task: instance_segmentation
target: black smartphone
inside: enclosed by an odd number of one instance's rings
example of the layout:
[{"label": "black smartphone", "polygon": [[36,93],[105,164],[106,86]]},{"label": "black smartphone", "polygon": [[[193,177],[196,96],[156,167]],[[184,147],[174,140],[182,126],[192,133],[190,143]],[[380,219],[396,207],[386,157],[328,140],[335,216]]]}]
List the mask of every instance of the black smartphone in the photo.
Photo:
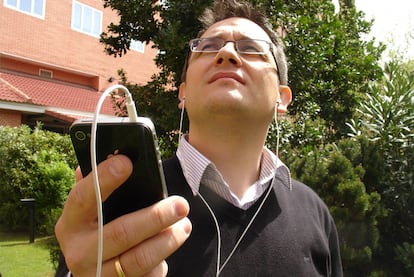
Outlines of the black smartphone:
[{"label": "black smartphone", "polygon": [[[96,141],[96,159],[98,164],[112,155],[122,154],[128,156],[133,164],[133,171],[130,177],[104,201],[103,206],[104,224],[124,214],[132,212],[151,205],[167,196],[167,192],[155,127],[150,119],[145,117],[138,117],[137,122],[130,122],[128,118],[120,117],[119,118],[99,119],[97,124]],[[70,135],[75,152],[83,177],[91,172],[91,158],[90,154],[91,136],[91,130],[93,119],[81,119],[74,122],[70,128]]]}]

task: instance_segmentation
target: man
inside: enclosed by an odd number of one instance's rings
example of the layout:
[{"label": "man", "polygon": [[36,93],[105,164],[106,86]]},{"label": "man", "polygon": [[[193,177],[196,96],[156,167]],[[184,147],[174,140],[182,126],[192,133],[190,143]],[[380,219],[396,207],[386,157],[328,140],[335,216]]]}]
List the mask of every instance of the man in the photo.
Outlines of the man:
[{"label": "man", "polygon": [[[190,121],[188,134],[182,137],[175,157],[163,162],[169,194],[174,195],[148,208],[121,217],[105,225],[102,276],[166,276],[191,276],[342,276],[342,271],[336,227],[326,206],[308,187],[290,178],[289,171],[275,155],[264,147],[269,125],[273,119],[275,112],[285,112],[291,100],[291,93],[287,83],[287,68],[281,42],[264,16],[245,3],[225,0],[216,2],[212,9],[207,10],[201,19],[205,27],[197,38],[190,42],[190,52],[179,93],[180,107],[186,109]],[[95,200],[91,176],[85,176],[71,191],[61,217],[56,226],[56,234],[67,264],[73,276],[94,276],[96,268],[97,231]],[[103,200],[131,173],[131,163],[126,157],[119,155],[99,164]]]}]

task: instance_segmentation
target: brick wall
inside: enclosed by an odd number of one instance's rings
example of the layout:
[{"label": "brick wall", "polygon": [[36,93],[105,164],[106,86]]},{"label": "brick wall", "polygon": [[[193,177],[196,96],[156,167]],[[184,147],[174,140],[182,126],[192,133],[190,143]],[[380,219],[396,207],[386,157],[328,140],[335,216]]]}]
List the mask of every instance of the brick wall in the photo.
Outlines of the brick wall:
[{"label": "brick wall", "polygon": [[20,112],[7,110],[0,109],[0,126],[5,125],[15,127],[20,126],[21,122],[21,114]]},{"label": "brick wall", "polygon": [[[130,51],[121,58],[115,58],[104,53],[104,46],[99,42],[99,38],[94,37],[71,29],[71,21],[73,0],[49,1],[46,4],[45,19],[40,19],[5,7],[1,0],[0,7],[0,52],[5,53],[80,72],[90,75],[99,76],[99,89],[102,90],[110,84],[106,81],[111,76],[117,78],[117,70],[123,68],[126,72],[129,80],[138,83],[146,83],[157,69],[153,61],[157,51],[149,46],[146,47],[144,53]],[[97,0],[80,0],[79,2],[103,11],[103,20],[102,24],[103,30],[111,22],[117,22],[117,16],[109,9],[103,9],[103,1]]]}]

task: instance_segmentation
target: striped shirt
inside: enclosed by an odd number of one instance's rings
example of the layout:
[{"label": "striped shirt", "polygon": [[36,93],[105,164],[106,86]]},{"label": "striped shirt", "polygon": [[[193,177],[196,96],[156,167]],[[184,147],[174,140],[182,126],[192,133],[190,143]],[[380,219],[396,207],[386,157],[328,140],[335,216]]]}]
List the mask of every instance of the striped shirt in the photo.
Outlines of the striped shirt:
[{"label": "striped shirt", "polygon": [[182,136],[176,153],[181,165],[185,177],[187,182],[191,188],[194,195],[196,195],[199,189],[201,183],[207,186],[228,202],[241,209],[246,210],[256,202],[270,185],[270,181],[275,177],[276,171],[279,167],[284,167],[288,171],[287,167],[268,149],[264,146],[261,159],[260,174],[258,180],[253,184],[249,188],[245,193],[242,198],[237,197],[231,190],[229,186],[224,179],[213,163],[190,144],[187,140],[187,136]]}]

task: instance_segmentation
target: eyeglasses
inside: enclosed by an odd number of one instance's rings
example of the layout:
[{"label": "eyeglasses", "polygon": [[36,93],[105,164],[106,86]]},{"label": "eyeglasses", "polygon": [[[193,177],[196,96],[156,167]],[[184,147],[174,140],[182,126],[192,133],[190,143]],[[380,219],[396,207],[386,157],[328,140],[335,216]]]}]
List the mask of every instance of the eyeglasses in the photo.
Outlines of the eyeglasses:
[{"label": "eyeglasses", "polygon": [[200,38],[192,39],[189,43],[190,48],[191,52],[201,52],[214,53],[219,52],[221,48],[225,46],[229,42],[234,43],[236,51],[241,54],[265,54],[270,51],[273,55],[273,48],[272,43],[264,40],[256,39],[245,39],[233,41],[229,40],[224,40],[220,38],[214,37],[210,38]]}]

